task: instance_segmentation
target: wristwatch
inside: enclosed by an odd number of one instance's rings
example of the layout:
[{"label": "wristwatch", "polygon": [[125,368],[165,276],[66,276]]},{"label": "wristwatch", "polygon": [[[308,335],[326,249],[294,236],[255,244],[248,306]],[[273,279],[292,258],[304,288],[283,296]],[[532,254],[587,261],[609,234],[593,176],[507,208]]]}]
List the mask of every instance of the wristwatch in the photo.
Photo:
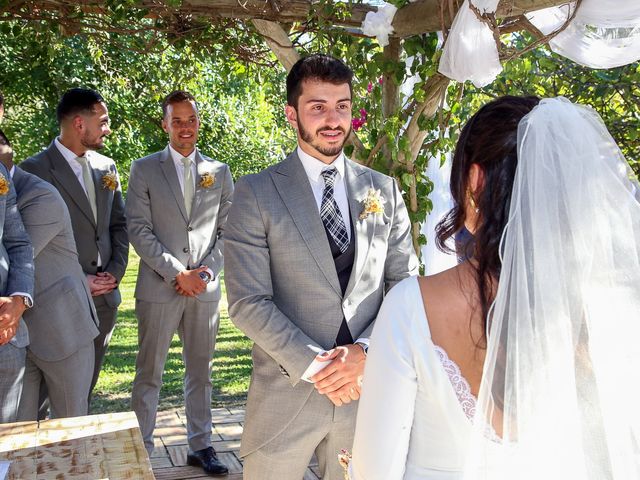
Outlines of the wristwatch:
[{"label": "wristwatch", "polygon": [[33,302],[30,297],[29,297],[25,295],[13,295],[13,296],[21,298],[24,305],[26,309],[32,308],[33,306]]},{"label": "wristwatch", "polygon": [[207,284],[211,281],[211,277],[210,276],[207,272],[202,271],[200,272],[199,273],[199,277]]},{"label": "wristwatch", "polygon": [[360,346],[363,350],[363,352],[365,355],[366,357],[368,354],[368,345],[362,342],[356,342],[355,344]]}]

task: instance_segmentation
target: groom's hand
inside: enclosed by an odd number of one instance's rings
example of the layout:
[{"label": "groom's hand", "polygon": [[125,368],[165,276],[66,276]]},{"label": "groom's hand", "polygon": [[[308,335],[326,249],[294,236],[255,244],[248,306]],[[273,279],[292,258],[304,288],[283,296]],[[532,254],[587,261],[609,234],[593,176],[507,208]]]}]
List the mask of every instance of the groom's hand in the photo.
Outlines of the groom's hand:
[{"label": "groom's hand", "polygon": [[337,406],[350,403],[353,400],[358,400],[360,392],[359,382],[364,372],[364,366],[366,357],[361,347],[357,345],[352,344],[338,347],[316,357],[318,361],[331,362],[330,364],[311,378],[318,392],[325,395]]}]

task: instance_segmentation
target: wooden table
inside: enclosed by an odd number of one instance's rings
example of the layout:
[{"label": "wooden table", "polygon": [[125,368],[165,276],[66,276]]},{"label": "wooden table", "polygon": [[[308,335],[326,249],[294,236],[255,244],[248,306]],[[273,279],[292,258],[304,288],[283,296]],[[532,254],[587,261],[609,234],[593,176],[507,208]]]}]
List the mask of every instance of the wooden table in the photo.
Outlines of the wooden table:
[{"label": "wooden table", "polygon": [[150,462],[143,443],[134,412],[106,414],[33,422],[23,422],[8,424],[0,424],[0,461],[11,461],[7,478],[11,480],[24,479],[86,480],[105,479],[113,480],[124,479],[154,479]]}]

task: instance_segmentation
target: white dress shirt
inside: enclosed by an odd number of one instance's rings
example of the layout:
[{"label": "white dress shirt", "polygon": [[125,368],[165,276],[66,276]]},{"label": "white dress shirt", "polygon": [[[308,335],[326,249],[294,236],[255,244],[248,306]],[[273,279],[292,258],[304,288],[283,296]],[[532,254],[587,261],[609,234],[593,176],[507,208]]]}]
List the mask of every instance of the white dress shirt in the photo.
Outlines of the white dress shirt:
[{"label": "white dress shirt", "polygon": [[[184,165],[182,162],[182,160],[185,156],[175,150],[170,144],[169,149],[176,170],[181,191],[184,196]],[[196,148],[190,154],[186,156],[187,159],[188,157],[191,161],[190,165],[191,167],[191,177],[194,184],[194,193],[195,191],[195,185],[197,173],[196,158]]]},{"label": "white dress shirt", "polygon": [[318,212],[320,212],[323,192],[325,188],[325,182],[321,175],[323,171],[335,166],[338,173],[335,178],[334,187],[334,198],[337,204],[344,222],[349,240],[351,240],[351,225],[348,200],[345,183],[345,162],[344,153],[342,153],[329,165],[311,156],[305,152],[298,146],[297,152],[308,178],[317,204]]},{"label": "white dress shirt", "polygon": [[[76,159],[77,155],[66,147],[60,142],[57,136],[54,141],[55,145],[67,162],[75,175],[86,194],[87,190],[84,180],[82,170],[82,166]],[[91,166],[91,158],[92,152],[88,149],[83,156],[87,159],[88,166]],[[98,250],[97,264],[98,268],[102,266],[102,259]]]}]

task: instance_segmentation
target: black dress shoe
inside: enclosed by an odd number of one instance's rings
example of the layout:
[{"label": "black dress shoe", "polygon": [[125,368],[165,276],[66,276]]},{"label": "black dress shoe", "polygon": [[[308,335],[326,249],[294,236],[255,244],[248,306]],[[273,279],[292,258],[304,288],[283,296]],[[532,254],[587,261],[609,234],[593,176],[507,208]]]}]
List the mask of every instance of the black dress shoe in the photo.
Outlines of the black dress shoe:
[{"label": "black dress shoe", "polygon": [[210,447],[187,454],[187,465],[202,467],[208,475],[224,475],[228,474],[228,467],[221,463],[218,459],[213,447]]}]

